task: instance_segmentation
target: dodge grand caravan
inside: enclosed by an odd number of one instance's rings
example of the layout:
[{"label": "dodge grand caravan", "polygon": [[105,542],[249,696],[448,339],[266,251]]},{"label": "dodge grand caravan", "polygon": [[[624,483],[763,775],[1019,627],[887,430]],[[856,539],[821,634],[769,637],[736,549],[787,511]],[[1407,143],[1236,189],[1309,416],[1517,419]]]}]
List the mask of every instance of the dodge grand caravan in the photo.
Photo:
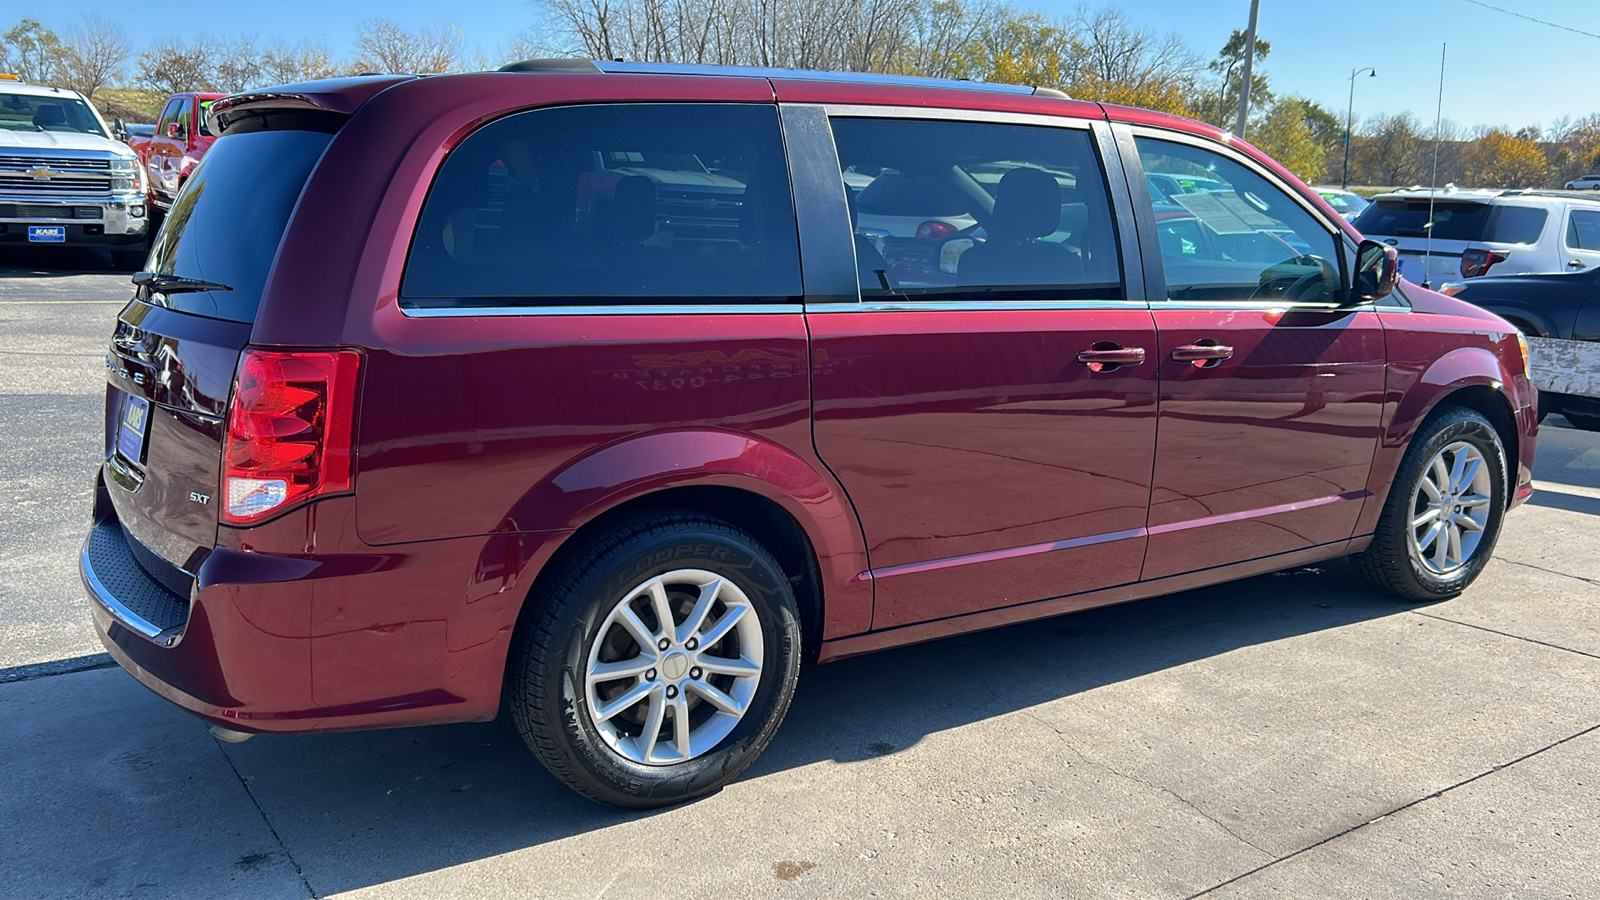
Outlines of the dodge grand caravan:
[{"label": "dodge grand caravan", "polygon": [[[347,78],[231,96],[212,107],[217,142],[180,193],[108,346],[105,451],[81,567],[99,634],[117,661],[146,686],[208,721],[220,737],[494,719],[504,703],[536,757],[580,794],[617,805],[652,806],[700,796],[737,778],[775,734],[803,664],[1210,584],[1347,555],[1374,586],[1410,603],[1454,595],[1478,576],[1509,509],[1530,495],[1536,424],[1519,333],[1495,315],[1397,280],[1394,250],[1368,242],[1286,170],[1236,138],[1194,121],[1007,86],[775,71],[560,62],[467,76]],[[860,228],[856,200],[890,177],[898,214],[926,217],[913,229]],[[1161,197],[1161,214],[1204,224],[1204,245],[1160,224],[1145,172],[1180,173],[1207,187]]]}]

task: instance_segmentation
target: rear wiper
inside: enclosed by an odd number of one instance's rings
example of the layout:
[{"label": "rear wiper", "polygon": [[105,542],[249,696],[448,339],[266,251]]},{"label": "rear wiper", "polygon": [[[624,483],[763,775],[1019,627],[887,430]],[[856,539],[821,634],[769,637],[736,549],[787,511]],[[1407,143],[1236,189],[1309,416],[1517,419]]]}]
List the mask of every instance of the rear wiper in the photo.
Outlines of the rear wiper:
[{"label": "rear wiper", "polygon": [[130,276],[132,283],[146,288],[153,293],[167,294],[209,291],[232,291],[231,286],[215,282],[144,271],[139,271]]}]

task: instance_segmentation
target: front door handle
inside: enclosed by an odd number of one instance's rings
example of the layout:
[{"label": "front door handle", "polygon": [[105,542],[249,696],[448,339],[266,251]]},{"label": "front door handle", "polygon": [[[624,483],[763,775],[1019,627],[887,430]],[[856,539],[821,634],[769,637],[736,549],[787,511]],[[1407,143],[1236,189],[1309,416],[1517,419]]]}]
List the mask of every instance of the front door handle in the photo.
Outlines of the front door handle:
[{"label": "front door handle", "polygon": [[1572,268],[1579,269],[1584,268],[1586,264],[1584,261],[1577,259],[1573,259],[1569,261],[1568,266]]},{"label": "front door handle", "polygon": [[1193,344],[1174,347],[1171,354],[1173,360],[1183,362],[1190,362],[1199,367],[1203,367],[1210,363],[1232,358],[1234,348],[1232,346],[1215,344]]},{"label": "front door handle", "polygon": [[1091,371],[1099,372],[1109,368],[1137,365],[1144,362],[1146,353],[1143,347],[1105,347],[1097,344],[1094,348],[1080,351],[1076,357],[1079,362],[1087,365]]}]

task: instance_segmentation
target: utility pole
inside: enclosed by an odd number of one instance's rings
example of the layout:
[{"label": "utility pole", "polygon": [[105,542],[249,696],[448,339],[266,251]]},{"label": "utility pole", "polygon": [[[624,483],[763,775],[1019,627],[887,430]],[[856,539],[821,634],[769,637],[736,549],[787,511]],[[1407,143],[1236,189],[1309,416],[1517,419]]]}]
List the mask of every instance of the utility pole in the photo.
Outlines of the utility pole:
[{"label": "utility pole", "polygon": [[1341,179],[1341,189],[1348,189],[1348,168],[1353,122],[1353,95],[1355,79],[1364,72],[1370,73],[1370,77],[1376,77],[1376,69],[1369,67],[1352,71],[1350,78],[1350,87],[1349,104],[1347,108],[1347,125],[1344,135],[1344,158]]},{"label": "utility pole", "polygon": [[1259,0],[1251,0],[1251,8],[1246,41],[1238,114],[1234,133],[1243,139],[1245,135],[1249,111],[1250,94],[1253,76],[1252,72],[1255,49]]}]

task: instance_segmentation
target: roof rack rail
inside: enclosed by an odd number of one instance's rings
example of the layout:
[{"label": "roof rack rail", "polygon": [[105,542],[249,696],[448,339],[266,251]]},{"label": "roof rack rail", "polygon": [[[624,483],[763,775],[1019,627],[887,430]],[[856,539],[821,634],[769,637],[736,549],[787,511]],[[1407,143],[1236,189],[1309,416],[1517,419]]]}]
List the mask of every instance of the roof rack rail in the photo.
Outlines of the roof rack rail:
[{"label": "roof rack rail", "polygon": [[549,58],[519,61],[500,67],[499,72],[538,73],[592,73],[764,77],[865,84],[940,88],[1050,97],[1058,99],[1073,99],[1056,88],[932,78],[920,76],[736,66],[612,61],[571,58]]}]

